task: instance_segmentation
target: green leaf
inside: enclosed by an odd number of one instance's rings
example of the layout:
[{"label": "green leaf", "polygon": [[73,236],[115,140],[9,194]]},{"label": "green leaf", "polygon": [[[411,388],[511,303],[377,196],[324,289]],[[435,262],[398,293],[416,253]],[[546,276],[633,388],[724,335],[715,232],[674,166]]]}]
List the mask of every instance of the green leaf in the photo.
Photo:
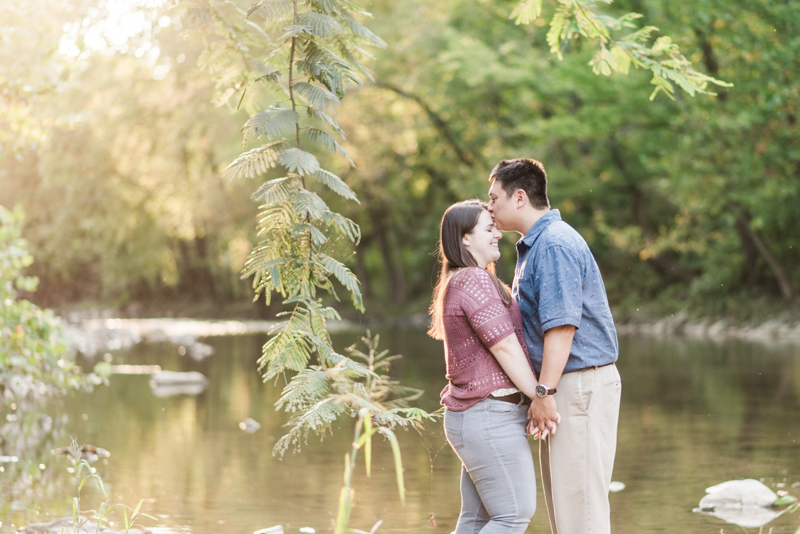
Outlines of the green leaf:
[{"label": "green leaf", "polygon": [[527,25],[529,24],[540,16],[542,11],[542,0],[524,0],[513,10],[509,18],[515,19],[515,24],[518,25],[522,24]]},{"label": "green leaf", "polygon": [[336,107],[342,103],[336,95],[324,88],[305,82],[297,82],[292,86],[297,93],[313,107],[331,115],[336,114]]},{"label": "green leaf", "polygon": [[337,176],[323,169],[319,169],[314,175],[317,181],[324,184],[333,191],[343,197],[354,201],[359,204],[361,204],[356,196],[346,183]]},{"label": "green leaf", "polygon": [[632,60],[629,54],[623,49],[617,45],[613,45],[610,51],[616,62],[616,70],[621,73],[627,75],[629,71]]},{"label": "green leaf", "polygon": [[280,140],[246,152],[242,154],[235,160],[224,170],[223,175],[232,180],[242,177],[251,178],[264,173],[277,165],[280,154],[290,146],[285,140]]},{"label": "green leaf", "polygon": [[560,48],[561,48],[562,34],[565,30],[568,24],[567,16],[569,15],[566,7],[562,5],[559,7],[551,20],[550,27],[546,37],[547,42],[550,47],[551,53],[555,53],[560,60],[563,58]]},{"label": "green leaf", "polygon": [[272,106],[268,109],[257,113],[250,118],[245,124],[242,129],[245,141],[249,133],[254,132],[257,139],[259,139],[263,136],[273,139],[282,135],[290,131],[296,127],[300,116],[294,111],[290,109],[274,106]]},{"label": "green leaf", "polygon": [[312,154],[301,150],[297,148],[287,148],[280,154],[279,162],[291,172],[295,172],[301,175],[306,175],[313,174],[320,170],[320,166],[316,157]]},{"label": "green leaf", "polygon": [[792,495],[787,494],[778,498],[773,504],[773,506],[780,506],[790,504],[797,502],[798,499]]}]

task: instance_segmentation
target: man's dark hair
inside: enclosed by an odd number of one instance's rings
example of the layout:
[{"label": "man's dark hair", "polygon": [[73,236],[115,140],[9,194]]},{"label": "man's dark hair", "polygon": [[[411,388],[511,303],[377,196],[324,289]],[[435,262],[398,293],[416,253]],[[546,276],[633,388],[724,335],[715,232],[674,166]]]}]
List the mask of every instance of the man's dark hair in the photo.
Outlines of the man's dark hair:
[{"label": "man's dark hair", "polygon": [[535,209],[546,209],[550,206],[547,194],[547,181],[545,169],[542,163],[532,158],[518,158],[509,160],[501,160],[490,173],[490,180],[497,180],[507,195],[511,195],[517,190],[521,189],[526,193],[530,202]]}]

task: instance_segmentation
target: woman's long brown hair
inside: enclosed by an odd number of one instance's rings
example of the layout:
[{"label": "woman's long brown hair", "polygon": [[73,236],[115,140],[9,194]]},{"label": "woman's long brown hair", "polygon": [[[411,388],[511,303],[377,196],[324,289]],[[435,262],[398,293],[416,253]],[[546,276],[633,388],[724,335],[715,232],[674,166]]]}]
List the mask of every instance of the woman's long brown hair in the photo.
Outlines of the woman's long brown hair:
[{"label": "woman's long brown hair", "polygon": [[[449,283],[454,273],[457,269],[468,267],[479,267],[478,263],[469,251],[464,247],[463,237],[474,229],[483,210],[487,210],[487,205],[478,199],[463,201],[452,205],[444,213],[440,227],[440,237],[438,254],[441,267],[439,278],[433,294],[433,299],[429,312],[432,317],[432,322],[427,334],[435,339],[444,340],[443,313],[444,301]],[[489,263],[487,269],[505,305],[509,306],[511,302],[510,288],[496,277],[494,263]]]}]

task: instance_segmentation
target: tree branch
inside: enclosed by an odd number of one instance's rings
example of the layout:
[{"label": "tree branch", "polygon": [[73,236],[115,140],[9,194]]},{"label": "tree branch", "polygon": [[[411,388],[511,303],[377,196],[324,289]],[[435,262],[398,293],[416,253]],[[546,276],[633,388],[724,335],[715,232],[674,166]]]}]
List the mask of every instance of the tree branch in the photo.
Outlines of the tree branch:
[{"label": "tree branch", "polygon": [[472,169],[479,163],[482,167],[489,168],[488,164],[479,153],[474,154],[462,148],[460,142],[455,134],[441,116],[434,111],[419,95],[405,91],[399,87],[389,83],[383,82],[375,82],[375,86],[381,88],[389,90],[405,98],[415,101],[423,110],[444,139],[451,147],[460,161]]}]

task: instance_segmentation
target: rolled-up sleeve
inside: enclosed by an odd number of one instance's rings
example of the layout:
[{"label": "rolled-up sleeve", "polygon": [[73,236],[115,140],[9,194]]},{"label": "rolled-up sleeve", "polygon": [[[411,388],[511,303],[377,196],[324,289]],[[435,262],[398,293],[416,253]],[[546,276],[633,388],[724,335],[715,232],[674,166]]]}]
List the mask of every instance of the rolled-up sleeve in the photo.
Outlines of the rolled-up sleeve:
[{"label": "rolled-up sleeve", "polygon": [[582,315],[582,267],[577,255],[567,247],[555,245],[545,249],[537,260],[534,282],[535,288],[539,295],[538,310],[539,321],[543,332],[558,326],[571,325],[579,329]]}]

